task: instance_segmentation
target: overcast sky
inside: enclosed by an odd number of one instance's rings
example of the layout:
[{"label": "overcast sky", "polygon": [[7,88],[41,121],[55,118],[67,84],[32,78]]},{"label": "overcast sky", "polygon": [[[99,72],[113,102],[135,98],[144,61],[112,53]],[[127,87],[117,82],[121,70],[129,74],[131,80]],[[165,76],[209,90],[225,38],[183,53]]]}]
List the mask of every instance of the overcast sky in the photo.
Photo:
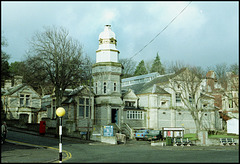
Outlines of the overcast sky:
[{"label": "overcast sky", "polygon": [[[110,24],[113,32],[116,34],[117,42],[117,48],[120,52],[120,58],[130,58],[146,45],[170,23],[190,1],[164,1],[94,1],[58,1],[14,1],[1,1],[1,32],[8,42],[8,47],[2,49],[11,56],[9,62],[20,61],[24,60],[25,53],[29,48],[28,39],[29,41],[36,31],[43,31],[43,26],[62,26],[69,30],[70,36],[79,41],[83,46],[83,52],[95,61],[98,47],[98,36],[103,31],[106,24]],[[142,51],[132,59],[138,62],[150,60],[155,58],[158,51],[162,63],[168,63],[174,61],[180,61],[186,64],[205,67],[223,63],[231,64],[238,63],[239,57],[239,1],[192,1],[188,7],[152,42]]]}]

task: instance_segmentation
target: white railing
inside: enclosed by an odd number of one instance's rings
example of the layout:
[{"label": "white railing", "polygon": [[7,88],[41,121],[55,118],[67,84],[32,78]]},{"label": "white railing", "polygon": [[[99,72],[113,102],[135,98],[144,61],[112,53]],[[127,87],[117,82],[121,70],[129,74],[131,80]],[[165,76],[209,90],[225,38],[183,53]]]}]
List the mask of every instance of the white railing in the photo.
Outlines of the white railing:
[{"label": "white railing", "polygon": [[133,133],[133,131],[131,127],[126,123],[125,124],[127,128],[130,133],[130,139],[133,139],[134,138]]}]

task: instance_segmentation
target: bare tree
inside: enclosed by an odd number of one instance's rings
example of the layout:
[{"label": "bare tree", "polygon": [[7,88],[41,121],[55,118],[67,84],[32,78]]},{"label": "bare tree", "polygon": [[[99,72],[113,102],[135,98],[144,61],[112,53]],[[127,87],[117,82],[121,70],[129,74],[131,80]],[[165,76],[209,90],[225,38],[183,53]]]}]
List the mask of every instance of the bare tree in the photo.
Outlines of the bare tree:
[{"label": "bare tree", "polygon": [[72,39],[69,35],[69,33],[66,29],[62,27],[58,28],[54,27],[50,28],[51,27],[45,27],[43,32],[39,33],[39,32],[35,34],[30,42],[31,47],[29,53],[32,54],[28,56],[27,62],[30,63],[30,68],[42,75],[42,81],[49,80],[55,88],[56,104],[57,108],[61,105],[63,94],[66,88],[72,85],[74,85],[80,81],[81,77],[82,70],[81,65],[84,63],[82,55],[82,47],[77,41]]},{"label": "bare tree", "polygon": [[[204,113],[208,112],[214,109],[215,108],[209,104],[214,104],[205,100],[209,98],[209,96],[202,94],[200,90],[200,87],[202,80],[199,72],[202,72],[195,67],[190,67],[192,68],[183,68],[176,72],[174,76],[173,77],[169,77],[169,83],[167,87],[171,89],[181,101],[180,102],[184,105],[179,105],[176,103],[175,105],[176,109],[180,110],[183,109],[189,111],[195,123],[197,135],[201,130],[204,130],[205,128],[203,124],[203,117]],[[203,107],[203,102],[207,104],[206,107]],[[210,97],[210,100],[212,99],[213,102],[213,98]]]},{"label": "bare tree", "polygon": [[123,71],[122,78],[125,78],[130,77],[134,75],[134,71],[136,66],[136,62],[127,58],[122,58],[124,59],[120,59],[119,62],[120,63],[122,64],[124,68]]},{"label": "bare tree", "polygon": [[168,73],[177,72],[183,68],[188,67],[190,66],[181,61],[177,61],[173,62],[174,61],[170,62],[169,64],[165,64],[167,65],[166,72]]}]

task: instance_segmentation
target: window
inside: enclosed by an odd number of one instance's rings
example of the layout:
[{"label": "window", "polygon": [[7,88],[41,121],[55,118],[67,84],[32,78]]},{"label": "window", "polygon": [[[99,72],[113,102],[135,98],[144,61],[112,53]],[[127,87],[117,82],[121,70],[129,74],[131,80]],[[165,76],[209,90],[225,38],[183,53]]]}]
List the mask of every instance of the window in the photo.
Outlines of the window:
[{"label": "window", "polygon": [[106,93],[106,82],[104,82],[104,93]]},{"label": "window", "polygon": [[143,113],[142,111],[127,111],[127,119],[143,119],[143,115],[142,117]]},{"label": "window", "polygon": [[20,96],[20,107],[24,106],[24,95],[22,93]]},{"label": "window", "polygon": [[97,95],[97,83],[95,83],[95,91]]},{"label": "window", "polygon": [[114,85],[114,91],[117,91],[117,86],[115,82]]},{"label": "window", "polygon": [[30,105],[30,95],[20,94],[20,107],[26,106],[27,107],[31,106]]},{"label": "window", "polygon": [[89,117],[89,98],[86,98],[86,117]]},{"label": "window", "polygon": [[133,101],[125,101],[125,106],[128,107],[134,107],[135,102]]},{"label": "window", "polygon": [[[91,101],[88,100],[90,100],[89,98],[85,98],[81,97],[80,99],[79,97],[79,107],[78,111],[79,109],[78,116],[81,118],[86,118],[91,117]],[[89,108],[90,106],[90,110]]]},{"label": "window", "polygon": [[176,103],[180,103],[181,101],[181,93],[176,93]]},{"label": "window", "polygon": [[79,117],[82,117],[83,119],[84,115],[84,98],[79,98]]},{"label": "window", "polygon": [[30,95],[26,95],[26,106],[29,107],[30,105]]},{"label": "window", "polygon": [[192,103],[192,97],[193,96],[189,95],[189,102]]},{"label": "window", "polygon": [[165,106],[166,105],[166,101],[162,101],[161,104],[161,106]]},{"label": "window", "polygon": [[230,92],[228,96],[229,100],[229,108],[233,108],[233,96]]}]

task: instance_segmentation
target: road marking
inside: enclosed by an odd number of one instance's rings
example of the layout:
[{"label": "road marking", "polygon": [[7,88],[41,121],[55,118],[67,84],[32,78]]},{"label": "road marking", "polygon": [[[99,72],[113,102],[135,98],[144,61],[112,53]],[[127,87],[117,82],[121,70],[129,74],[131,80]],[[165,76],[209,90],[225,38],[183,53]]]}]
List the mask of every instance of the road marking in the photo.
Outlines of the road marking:
[{"label": "road marking", "polygon": [[[15,143],[23,145],[31,146],[38,147],[48,148],[59,151],[59,149],[57,148],[47,146],[39,145],[32,144],[20,142],[19,141],[15,141],[7,139],[5,140],[11,143]],[[65,150],[62,150],[62,153],[63,151],[66,155],[66,159],[65,157],[62,161],[65,161],[71,158],[72,158],[72,154],[69,152]],[[59,160],[58,160],[53,163],[59,162]]]}]

